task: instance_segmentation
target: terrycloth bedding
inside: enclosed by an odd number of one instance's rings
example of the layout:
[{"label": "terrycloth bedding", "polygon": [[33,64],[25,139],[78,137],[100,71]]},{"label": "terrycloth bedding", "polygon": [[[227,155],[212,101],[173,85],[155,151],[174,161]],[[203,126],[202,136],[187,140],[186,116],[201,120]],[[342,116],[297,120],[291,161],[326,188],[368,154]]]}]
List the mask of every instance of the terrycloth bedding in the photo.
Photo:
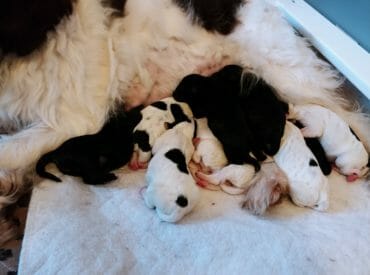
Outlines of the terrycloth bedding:
[{"label": "terrycloth bedding", "polygon": [[297,207],[287,200],[272,208],[265,216],[255,217],[239,207],[242,196],[232,196],[219,192],[202,190],[201,200],[194,211],[177,224],[161,222],[154,211],[147,208],[140,194],[140,189],[145,185],[143,172],[130,172],[125,169],[120,172],[120,179],[109,185],[98,187],[84,185],[74,178],[64,177],[63,183],[44,181],[34,189],[30,205],[19,270],[20,274],[220,274],[370,274],[370,182],[358,181],[352,184],[346,183],[343,177],[333,173],[330,177],[330,207],[328,212],[324,213]]}]

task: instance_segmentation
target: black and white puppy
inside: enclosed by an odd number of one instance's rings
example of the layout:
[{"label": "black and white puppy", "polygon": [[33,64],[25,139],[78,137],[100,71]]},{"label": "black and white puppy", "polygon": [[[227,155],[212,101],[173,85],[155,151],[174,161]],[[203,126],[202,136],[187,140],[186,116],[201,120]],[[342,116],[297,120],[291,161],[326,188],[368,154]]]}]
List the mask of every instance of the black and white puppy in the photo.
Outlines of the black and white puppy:
[{"label": "black and white puppy", "polygon": [[127,164],[131,157],[133,150],[133,139],[132,130],[138,121],[138,114],[140,107],[131,110],[127,115],[122,108],[114,113],[99,132],[95,134],[76,137],[68,140],[56,149],[42,156],[36,164],[36,170],[39,176],[58,182],[62,180],[44,169],[50,163],[54,163],[60,171],[65,174],[82,178],[85,183],[91,185],[103,184],[118,178],[111,171],[119,168]]},{"label": "black and white puppy", "polygon": [[192,116],[192,112],[186,103],[177,102],[173,97],[169,97],[156,102],[155,102],[141,110],[140,115],[140,120],[134,129],[133,135],[134,137],[134,153],[130,162],[130,168],[134,170],[146,168],[152,154],[152,147],[158,137],[164,133],[168,129],[172,128],[177,124],[184,121],[191,122]]},{"label": "black and white puppy", "polygon": [[257,171],[260,167],[258,161],[249,154],[254,152],[254,142],[252,138],[252,134],[247,124],[241,107],[235,94],[229,92],[229,79],[220,77],[206,77],[195,74],[184,77],[173,93],[173,97],[178,101],[188,103],[192,110],[195,118],[207,117],[208,121],[208,125],[212,132],[222,144],[226,156],[229,163],[236,164],[241,164],[248,163],[253,165]]},{"label": "black and white puppy", "polygon": [[200,193],[194,179],[189,171],[188,166],[195,148],[192,143],[192,139],[194,134],[194,123],[182,122],[177,125],[173,128],[168,130],[155,141],[153,148],[154,157],[150,160],[146,176],[148,186],[144,194],[144,198],[146,205],[150,208],[155,208],[159,218],[164,221],[169,222],[177,222],[194,208],[198,201]]}]

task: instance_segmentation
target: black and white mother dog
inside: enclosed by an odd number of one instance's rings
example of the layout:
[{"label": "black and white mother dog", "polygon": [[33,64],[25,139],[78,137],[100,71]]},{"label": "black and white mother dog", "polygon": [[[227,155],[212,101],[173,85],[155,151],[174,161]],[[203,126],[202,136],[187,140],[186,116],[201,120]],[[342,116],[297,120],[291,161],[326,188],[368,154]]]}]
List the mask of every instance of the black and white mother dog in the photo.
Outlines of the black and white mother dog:
[{"label": "black and white mother dog", "polygon": [[[123,101],[128,108],[144,103],[149,103],[168,96],[184,76],[191,73],[209,74],[226,64],[239,64],[251,70],[264,79],[278,91],[283,100],[293,103],[319,103],[333,110],[345,119],[370,150],[369,119],[362,114],[345,111],[341,106],[342,101],[334,91],[340,84],[336,73],[328,64],[316,57],[304,39],[296,35],[294,31],[273,7],[260,0],[78,0],[1,0],[0,5],[0,124],[2,132],[0,143],[0,207],[3,208],[16,200],[23,185],[23,173],[44,153],[54,149],[71,137],[97,132],[104,122],[109,111],[116,101]],[[0,218],[0,243],[10,237],[9,223]]]}]

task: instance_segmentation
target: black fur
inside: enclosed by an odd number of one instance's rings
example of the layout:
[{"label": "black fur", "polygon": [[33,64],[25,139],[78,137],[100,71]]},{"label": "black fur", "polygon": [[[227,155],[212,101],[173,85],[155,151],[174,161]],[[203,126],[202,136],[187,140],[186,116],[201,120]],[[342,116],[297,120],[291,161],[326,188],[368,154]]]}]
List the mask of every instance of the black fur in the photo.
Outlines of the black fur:
[{"label": "black fur", "polygon": [[171,123],[167,123],[167,128],[170,129],[174,127],[178,124],[182,122],[187,122],[191,123],[191,121],[189,117],[184,114],[183,110],[179,104],[171,104],[170,107],[171,112],[175,120]]},{"label": "black fur", "polygon": [[237,95],[229,92],[230,83],[235,84],[234,75],[232,75],[232,79],[228,79],[227,74],[220,72],[207,78],[196,74],[186,76],[179,84],[172,95],[176,100],[188,103],[196,118],[207,117],[209,126],[214,135],[219,139],[222,144],[226,156],[229,162],[236,164],[249,163],[255,166],[256,170],[261,169],[258,161],[249,155],[250,151],[254,153],[253,146],[254,142],[249,128],[245,120]]},{"label": "black fur", "polygon": [[281,139],[283,135],[286,121],[286,111],[288,108],[286,103],[284,103],[277,98],[275,90],[262,79],[251,73],[246,73],[243,77],[242,90],[239,97],[244,112],[245,118],[252,132],[258,151],[262,152],[270,156],[274,155],[279,151]]},{"label": "black fur", "polygon": [[13,53],[20,56],[24,56],[29,54],[42,45],[46,41],[48,32],[54,29],[65,16],[68,16],[72,13],[74,0],[34,0],[30,1],[26,0],[0,0],[0,51],[4,54]]},{"label": "black fur", "polygon": [[183,153],[178,149],[172,149],[167,152],[166,151],[165,157],[169,159],[176,164],[177,164],[177,167],[181,173],[189,174],[186,163],[185,157]]},{"label": "black fur", "polygon": [[167,104],[165,102],[161,101],[157,101],[157,102],[152,103],[151,106],[155,107],[161,110],[167,110]]},{"label": "black fur", "polygon": [[309,164],[309,166],[313,166],[314,167],[318,166],[318,164],[314,159],[310,159]]},{"label": "black fur", "polygon": [[[318,138],[304,138],[307,146],[311,151],[314,155],[317,160],[320,167],[324,175],[328,175],[332,172],[332,168],[331,164],[327,158],[326,154]],[[303,124],[296,120],[295,124],[299,129],[303,128]]]},{"label": "black fur", "polygon": [[135,144],[138,144],[138,146],[142,151],[147,152],[151,151],[151,146],[149,142],[149,136],[147,132],[142,130],[136,130],[133,134],[133,139]]},{"label": "black fur", "polygon": [[349,128],[351,132],[356,138],[359,142],[360,141],[359,137],[358,137],[351,127],[349,127]]},{"label": "black fur", "polygon": [[195,15],[193,19],[194,23],[198,23],[207,30],[212,31],[216,31],[224,35],[229,34],[232,32],[238,23],[236,16],[237,11],[243,2],[242,0],[174,0],[184,11],[193,15]]},{"label": "black fur", "polygon": [[95,134],[76,137],[68,140],[55,150],[48,153],[41,157],[36,166],[37,173],[42,177],[48,178],[55,181],[60,182],[60,179],[45,170],[46,165],[53,162],[62,173],[73,176],[81,177],[85,183],[93,185],[104,184],[117,178],[111,171],[124,165],[130,160],[133,150],[133,138],[132,131],[137,121],[135,111],[131,117],[131,113],[126,114],[122,111],[118,111],[112,115],[100,131]]},{"label": "black fur", "polygon": [[124,14],[124,9],[126,4],[126,0],[103,0],[103,5],[107,6],[111,8],[115,11],[114,14],[114,15],[119,16],[123,16]]},{"label": "black fur", "polygon": [[182,195],[181,195],[177,197],[176,204],[181,207],[183,208],[187,206],[188,205],[188,201],[186,197]]}]

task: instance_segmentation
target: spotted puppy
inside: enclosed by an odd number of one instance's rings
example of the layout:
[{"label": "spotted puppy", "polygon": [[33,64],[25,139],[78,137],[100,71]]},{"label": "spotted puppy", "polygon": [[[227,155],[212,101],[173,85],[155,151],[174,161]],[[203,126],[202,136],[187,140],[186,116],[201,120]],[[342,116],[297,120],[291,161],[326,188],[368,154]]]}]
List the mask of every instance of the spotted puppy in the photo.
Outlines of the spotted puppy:
[{"label": "spotted puppy", "polygon": [[153,158],[149,161],[148,169],[146,174],[147,188],[144,194],[144,199],[147,206],[155,209],[160,219],[167,222],[176,222],[192,210],[199,200],[199,189],[189,171],[187,166],[191,159],[194,149],[192,142],[194,127],[193,123],[183,122],[173,128],[168,130],[155,141],[153,148]]},{"label": "spotted puppy", "polygon": [[339,170],[339,172],[347,177],[347,181],[351,182],[364,175],[369,169],[369,157],[363,144],[358,140],[356,136],[351,130],[348,124],[341,119],[338,115],[330,110],[318,105],[308,104],[306,105],[290,105],[289,118],[293,118],[298,120],[305,126],[301,130],[303,135],[306,137],[318,137],[330,161],[334,161]]},{"label": "spotted puppy", "polygon": [[129,167],[133,170],[135,170],[148,167],[146,166],[152,154],[152,147],[158,137],[168,129],[183,121],[191,122],[192,116],[192,112],[186,103],[177,102],[173,97],[169,97],[162,100],[155,102],[141,110],[141,117],[140,121],[135,128],[133,133],[134,139],[134,152]]},{"label": "spotted puppy", "polygon": [[323,174],[314,155],[309,149],[306,144],[300,130],[294,125],[287,120],[281,146],[278,152],[274,157],[276,163],[283,171],[287,177],[289,184],[289,194],[295,204],[299,206],[312,208],[321,211],[326,211],[329,205],[328,194],[328,180]]}]

